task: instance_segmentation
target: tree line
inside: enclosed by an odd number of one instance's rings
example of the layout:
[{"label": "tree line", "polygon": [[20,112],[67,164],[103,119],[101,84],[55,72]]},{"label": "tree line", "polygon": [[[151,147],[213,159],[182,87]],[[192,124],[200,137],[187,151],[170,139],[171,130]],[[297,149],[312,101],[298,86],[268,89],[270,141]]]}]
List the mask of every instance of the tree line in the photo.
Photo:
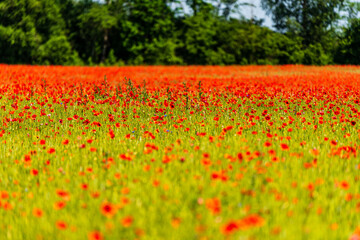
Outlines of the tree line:
[{"label": "tree line", "polygon": [[337,64],[360,64],[360,30],[359,5],[356,1],[342,0],[261,0],[262,7],[272,19],[274,25],[273,29],[263,26],[263,20],[255,17],[248,19],[243,16],[244,6],[251,6],[251,1],[227,0],[107,0],[103,1],[81,0],[0,0],[0,62],[11,64],[102,65],[233,65],[262,64],[305,64],[314,65]]}]

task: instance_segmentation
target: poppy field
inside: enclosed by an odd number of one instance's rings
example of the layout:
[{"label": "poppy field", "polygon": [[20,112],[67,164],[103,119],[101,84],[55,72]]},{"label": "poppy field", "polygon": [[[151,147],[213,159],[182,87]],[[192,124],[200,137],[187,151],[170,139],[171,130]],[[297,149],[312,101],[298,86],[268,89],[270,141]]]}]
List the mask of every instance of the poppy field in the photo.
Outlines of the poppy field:
[{"label": "poppy field", "polygon": [[55,239],[202,239],[360,239],[360,161],[358,156],[360,132],[360,68],[348,66],[311,67],[299,66],[162,67],[98,67],[16,66],[0,65],[0,239],[34,239],[38,240]]}]

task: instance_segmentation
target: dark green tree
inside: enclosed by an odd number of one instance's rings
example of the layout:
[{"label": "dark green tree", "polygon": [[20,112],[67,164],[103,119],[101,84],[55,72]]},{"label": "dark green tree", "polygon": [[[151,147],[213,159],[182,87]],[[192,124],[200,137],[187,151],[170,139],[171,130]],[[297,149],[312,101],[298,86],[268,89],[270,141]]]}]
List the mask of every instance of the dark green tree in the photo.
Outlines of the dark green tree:
[{"label": "dark green tree", "polygon": [[79,22],[80,32],[84,42],[90,51],[90,57],[97,62],[104,62],[106,58],[107,54],[107,49],[109,45],[109,33],[111,29],[115,27],[117,23],[116,18],[109,10],[109,3],[107,4],[95,4],[86,12],[79,16]]},{"label": "dark green tree", "polygon": [[282,32],[292,32],[302,37],[303,38],[303,42],[306,46],[317,43],[324,44],[329,40],[329,33],[334,30],[334,27],[340,18],[340,13],[345,5],[345,0],[262,0],[262,6],[267,12],[267,13],[272,15],[272,19],[274,23],[275,28]]},{"label": "dark green tree", "polygon": [[181,33],[179,36],[181,44],[180,48],[178,50],[178,54],[184,59],[186,63],[191,64],[198,64],[202,65],[209,64],[222,64],[217,55],[217,52],[215,39],[217,31],[217,19],[215,16],[215,8],[211,5],[207,5],[194,15],[186,17],[182,23],[182,28]]},{"label": "dark green tree", "polygon": [[[0,61],[10,63],[38,63],[42,64],[46,63],[59,64],[71,64],[76,57],[68,42],[64,31],[65,25],[60,13],[59,7],[54,0],[0,0],[0,50],[1,52]],[[43,59],[48,59],[53,57],[59,61],[46,61]],[[49,44],[59,44],[59,46],[54,46],[50,49]],[[57,57],[64,54],[68,54],[67,56]],[[38,51],[41,47],[42,51]],[[66,48],[65,52],[62,51]]]},{"label": "dark green tree", "polygon": [[335,59],[338,63],[347,64],[356,64],[356,65],[360,64],[360,57],[359,59],[360,53],[360,19],[352,19],[350,24],[349,25],[349,26],[344,29],[344,35],[340,38],[340,42],[339,47],[337,50],[336,58]]},{"label": "dark green tree", "polygon": [[118,43],[117,52],[122,52],[122,54],[130,64],[177,64],[181,63],[181,59],[176,56],[175,52],[177,45],[177,41],[175,37],[176,30],[175,25],[175,14],[169,6],[170,1],[162,0],[129,0],[123,2],[124,14],[118,18],[118,35],[113,37],[121,37],[121,42],[120,47]]}]

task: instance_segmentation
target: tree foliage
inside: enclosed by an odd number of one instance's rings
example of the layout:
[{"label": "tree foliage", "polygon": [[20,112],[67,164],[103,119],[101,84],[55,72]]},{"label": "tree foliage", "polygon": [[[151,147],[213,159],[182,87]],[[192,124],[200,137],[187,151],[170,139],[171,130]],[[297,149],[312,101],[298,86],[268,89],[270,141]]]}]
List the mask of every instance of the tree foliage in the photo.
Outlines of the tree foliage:
[{"label": "tree foliage", "polygon": [[[243,6],[252,6],[252,1],[240,0],[108,0],[104,1],[82,0],[0,0],[0,62],[14,64],[54,64],[67,65],[76,64],[135,65],[144,64],[159,65],[194,64],[198,65],[265,64],[312,64],[321,65],[334,63],[347,64],[359,64],[360,24],[358,13],[358,3],[346,0],[262,0],[262,6],[273,19],[275,30],[262,26],[262,19],[246,19],[242,16]],[[341,19],[343,24],[338,24]]]}]

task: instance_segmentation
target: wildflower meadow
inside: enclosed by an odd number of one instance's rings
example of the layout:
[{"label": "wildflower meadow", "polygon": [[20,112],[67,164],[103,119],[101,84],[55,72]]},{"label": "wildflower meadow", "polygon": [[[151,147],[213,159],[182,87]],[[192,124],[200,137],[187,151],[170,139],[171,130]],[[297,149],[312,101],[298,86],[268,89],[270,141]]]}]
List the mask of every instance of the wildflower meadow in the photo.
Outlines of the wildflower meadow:
[{"label": "wildflower meadow", "polygon": [[0,65],[0,239],[16,240],[27,239],[41,240],[54,239],[122,240],[129,239],[280,239],[360,239],[360,161],[358,156],[360,131],[360,68],[347,66],[308,67],[296,66],[163,67],[80,67]]}]

